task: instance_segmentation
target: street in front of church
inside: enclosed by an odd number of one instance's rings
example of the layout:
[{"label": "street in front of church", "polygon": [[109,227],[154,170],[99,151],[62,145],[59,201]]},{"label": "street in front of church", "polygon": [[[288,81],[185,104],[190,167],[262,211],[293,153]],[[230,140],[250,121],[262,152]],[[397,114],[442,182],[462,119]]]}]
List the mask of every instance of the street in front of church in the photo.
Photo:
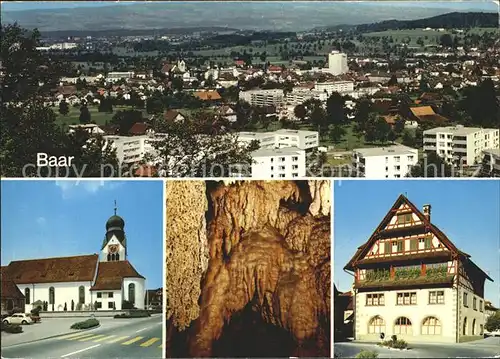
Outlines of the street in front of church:
[{"label": "street in front of church", "polygon": [[[121,325],[107,323],[98,328],[33,342],[8,346],[2,345],[2,358],[50,358],[54,357],[65,358],[114,358],[138,358],[142,357],[155,358],[160,358],[162,354],[162,314],[157,314],[145,319],[110,319]],[[40,323],[35,325],[44,325]]]}]

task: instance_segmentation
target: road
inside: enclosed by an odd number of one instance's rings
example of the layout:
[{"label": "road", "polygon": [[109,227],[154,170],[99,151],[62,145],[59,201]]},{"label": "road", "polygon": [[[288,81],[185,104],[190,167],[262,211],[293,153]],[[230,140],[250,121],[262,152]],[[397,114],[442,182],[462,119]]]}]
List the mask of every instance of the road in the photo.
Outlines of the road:
[{"label": "road", "polygon": [[107,358],[161,358],[163,353],[162,348],[162,315],[144,319],[125,320],[122,326],[110,328],[105,327],[45,340],[2,348],[2,358]]},{"label": "road", "polygon": [[492,338],[494,337],[468,343],[452,344],[413,344],[409,345],[411,349],[406,351],[397,351],[379,347],[375,344],[371,343],[345,342],[339,342],[334,344],[334,350],[336,357],[353,358],[360,352],[364,350],[377,352],[380,358],[486,358],[500,357],[500,338]]}]

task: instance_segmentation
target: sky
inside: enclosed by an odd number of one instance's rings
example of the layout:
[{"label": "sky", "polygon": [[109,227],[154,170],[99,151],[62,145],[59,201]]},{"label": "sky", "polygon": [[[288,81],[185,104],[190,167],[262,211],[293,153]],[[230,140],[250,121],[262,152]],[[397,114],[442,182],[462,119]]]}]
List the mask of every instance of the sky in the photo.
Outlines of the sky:
[{"label": "sky", "polygon": [[163,287],[163,181],[114,181],[92,180],[50,181],[38,180],[1,180],[1,264],[6,265],[13,260],[30,259],[100,253],[101,247],[105,234],[105,223],[114,212],[114,201],[117,200],[117,214],[124,219],[128,250],[128,259],[139,273],[146,278],[146,285],[149,290]]},{"label": "sky", "polygon": [[424,204],[431,204],[431,222],[447,235],[450,240],[461,250],[469,254],[474,262],[494,280],[494,282],[486,281],[485,288],[485,298],[500,308],[500,180],[420,180],[388,181],[353,180],[349,181],[334,181],[334,281],[340,291],[347,291],[352,287],[353,277],[342,269],[352,257],[358,247],[365,243],[390,209],[400,194],[404,194],[420,210]]},{"label": "sky", "polygon": [[[74,1],[60,2],[54,1],[50,2],[34,1],[13,1],[3,2],[2,0],[1,4],[4,10],[11,11],[43,9],[74,8],[94,7],[107,6],[116,4],[121,5],[128,5],[138,3],[138,1]],[[443,8],[471,9],[479,9],[487,11],[494,11],[498,8],[494,4],[495,2],[491,0],[459,1],[454,1],[448,0],[446,1],[405,1],[408,6],[424,7]],[[388,1],[381,1],[381,3],[387,5]],[[376,1],[369,1],[370,3],[374,3]],[[399,3],[402,1],[396,1]]]}]

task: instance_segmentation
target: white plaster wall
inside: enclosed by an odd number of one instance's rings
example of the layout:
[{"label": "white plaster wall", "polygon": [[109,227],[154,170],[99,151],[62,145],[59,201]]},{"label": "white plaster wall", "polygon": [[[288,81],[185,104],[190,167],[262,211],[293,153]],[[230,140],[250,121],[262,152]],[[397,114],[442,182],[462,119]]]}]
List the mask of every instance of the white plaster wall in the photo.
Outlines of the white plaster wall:
[{"label": "white plaster wall", "polygon": [[117,238],[113,235],[111,239],[108,242],[106,246],[102,249],[101,253],[101,257],[100,261],[107,262],[107,256],[109,252],[108,246],[111,245],[119,245],[119,250],[118,250],[120,262],[126,259],[125,248]]},{"label": "white plaster wall", "polygon": [[[483,311],[484,309],[484,299],[476,295],[471,291],[466,288],[460,287],[459,290],[459,333],[460,337],[482,337],[480,334],[480,324],[484,327],[485,321],[485,317],[484,312],[480,312],[480,301],[483,300]],[[464,299],[464,293],[468,293],[468,307],[465,306]],[[464,335],[463,327],[465,318],[467,318],[466,329]],[[474,310],[473,303],[474,298],[476,298],[477,302],[476,310]],[[473,332],[473,323],[475,319],[475,332]]]},{"label": "white plaster wall", "polygon": [[123,282],[123,299],[131,301],[128,295],[128,288],[129,284],[134,283],[135,285],[135,300],[134,304],[137,309],[144,309],[145,291],[145,279],[139,278],[125,278]]},{"label": "white plaster wall", "polygon": [[[305,177],[306,171],[306,167],[305,152],[299,150],[295,153],[297,154],[289,155],[263,156],[253,157],[252,172],[252,177],[259,178],[269,178],[278,179],[282,178]],[[286,157],[284,162],[279,161],[279,157]],[[285,166],[284,170],[279,170],[280,166]],[[297,157],[297,161],[293,161],[293,157]],[[294,166],[298,166],[295,169]],[[280,176],[280,174],[285,176]]]},{"label": "white plaster wall", "polygon": [[[71,300],[73,300],[75,304],[75,311],[79,300],[79,287],[84,285],[85,291],[85,304],[90,304],[91,302],[90,288],[92,284],[91,282],[64,282],[62,283],[45,283],[23,284],[17,285],[23,294],[25,293],[25,288],[30,288],[30,304],[26,306],[26,311],[33,310],[32,303],[39,300],[49,302],[49,288],[54,287],[55,298],[54,311],[64,311],[64,304],[67,303],[67,310],[71,312]],[[48,311],[52,311],[52,305],[48,304]]]},{"label": "white plaster wall", "polygon": [[[407,317],[412,322],[412,335],[401,335],[397,334],[398,339],[403,339],[409,342],[456,342],[456,336],[455,325],[456,291],[452,288],[435,288],[431,289],[416,289],[396,291],[374,292],[375,293],[384,293],[385,299],[385,306],[366,306],[366,295],[370,293],[358,293],[356,296],[356,310],[355,334],[357,340],[380,341],[379,334],[368,334],[368,328],[370,320],[377,315],[381,316],[385,322],[385,339],[390,339],[391,335],[395,334],[394,329],[394,325],[398,317]],[[422,335],[422,324],[425,318],[430,316],[437,317],[441,323],[441,335]],[[397,292],[417,292],[417,305],[397,305]],[[444,290],[444,304],[429,304],[429,290]]]},{"label": "white plaster wall", "polygon": [[[108,307],[108,303],[115,303],[116,310],[121,310],[122,304],[122,290],[108,290],[106,291],[92,291],[92,303],[101,302],[102,304],[101,308],[97,310],[104,311],[112,310],[113,309]],[[101,293],[101,298],[99,298],[97,293]],[[110,298],[109,293],[113,293]]]}]

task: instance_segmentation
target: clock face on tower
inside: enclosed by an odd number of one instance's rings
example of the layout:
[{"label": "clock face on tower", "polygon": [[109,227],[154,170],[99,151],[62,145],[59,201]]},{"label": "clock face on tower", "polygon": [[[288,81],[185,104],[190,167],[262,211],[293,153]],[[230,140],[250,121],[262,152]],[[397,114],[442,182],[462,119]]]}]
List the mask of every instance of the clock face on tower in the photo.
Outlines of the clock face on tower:
[{"label": "clock face on tower", "polygon": [[110,254],[114,254],[118,252],[119,248],[119,246],[115,244],[108,246],[108,250]]}]

